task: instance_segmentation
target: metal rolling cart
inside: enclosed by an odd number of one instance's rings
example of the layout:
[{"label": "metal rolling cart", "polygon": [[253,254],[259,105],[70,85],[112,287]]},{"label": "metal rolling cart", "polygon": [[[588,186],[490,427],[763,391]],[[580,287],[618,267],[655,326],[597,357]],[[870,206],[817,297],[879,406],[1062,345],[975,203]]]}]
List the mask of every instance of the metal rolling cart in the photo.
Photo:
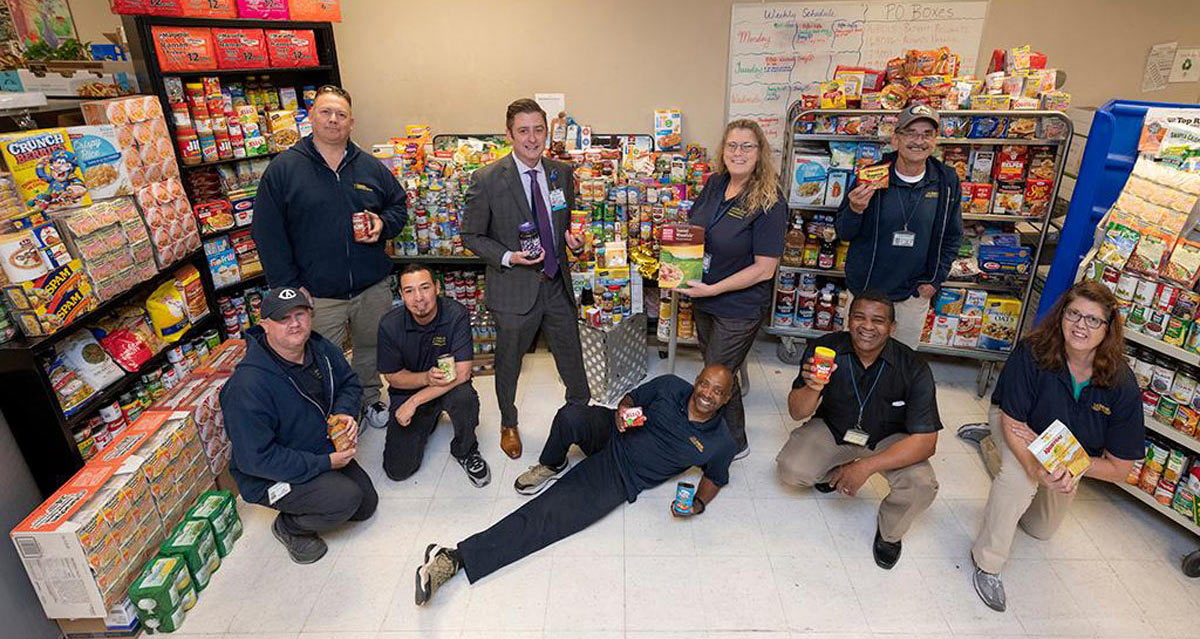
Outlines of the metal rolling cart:
[{"label": "metal rolling cart", "polygon": [[[1072,121],[1063,112],[1035,110],[1007,111],[958,110],[942,112],[944,116],[987,116],[994,117],[1055,118],[1062,122],[1064,133],[1062,138],[993,138],[937,137],[938,144],[983,145],[997,147],[1006,145],[1051,146],[1056,149],[1054,179],[1047,211],[1040,216],[1025,216],[992,212],[976,214],[963,213],[963,222],[1003,223],[1026,228],[1022,235],[1032,238],[1032,260],[1028,272],[1018,277],[969,281],[946,280],[942,287],[982,290],[1020,294],[1021,310],[1015,331],[1017,338],[1021,335],[1030,315],[1029,302],[1054,203],[1060,186],[1073,131]],[[879,135],[856,135],[825,132],[812,134],[803,130],[817,118],[860,116],[898,116],[897,111],[838,109],[804,110],[798,101],[792,105],[788,116],[789,130],[785,143],[781,177],[790,200],[796,146],[803,143],[864,142],[889,143],[890,139]],[[976,390],[980,397],[984,396],[998,364],[1007,358],[1007,352],[965,347],[932,345],[923,343],[916,350],[927,353],[980,361]],[[782,338],[778,352],[781,360],[796,364],[801,354],[797,341],[819,337],[826,333],[814,329],[777,325],[773,314],[767,332]],[[779,272],[812,273],[824,278],[845,279],[844,271],[780,265]],[[811,206],[790,205],[791,210],[799,214],[818,212],[834,215],[839,207],[831,203]],[[780,280],[778,272],[775,281],[776,299]]]}]

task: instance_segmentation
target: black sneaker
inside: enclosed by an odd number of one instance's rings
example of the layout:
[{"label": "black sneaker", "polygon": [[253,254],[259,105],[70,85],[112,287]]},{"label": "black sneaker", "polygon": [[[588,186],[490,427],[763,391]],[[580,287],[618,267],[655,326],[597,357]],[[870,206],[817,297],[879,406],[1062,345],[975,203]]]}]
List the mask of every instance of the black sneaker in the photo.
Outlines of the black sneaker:
[{"label": "black sneaker", "polygon": [[476,450],[457,460],[464,470],[475,487],[483,487],[490,483],[490,469],[486,462]]},{"label": "black sneaker", "polygon": [[452,549],[429,543],[425,551],[423,564],[417,568],[415,579],[415,604],[419,606],[425,604],[435,592],[460,570],[461,564]]},{"label": "black sneaker", "polygon": [[894,567],[900,557],[902,546],[901,541],[893,542],[888,542],[883,540],[877,527],[874,539],[873,546],[873,555],[876,563],[879,567],[889,570]]},{"label": "black sneaker", "polygon": [[325,542],[316,534],[306,535],[297,535],[289,533],[282,528],[281,515],[277,516],[272,525],[273,534],[286,548],[292,560],[299,564],[311,564],[322,558],[326,553],[328,548]]},{"label": "black sneaker", "polygon": [[813,485],[814,489],[821,493],[825,493],[825,494],[834,492],[836,489],[833,484],[820,482]]}]

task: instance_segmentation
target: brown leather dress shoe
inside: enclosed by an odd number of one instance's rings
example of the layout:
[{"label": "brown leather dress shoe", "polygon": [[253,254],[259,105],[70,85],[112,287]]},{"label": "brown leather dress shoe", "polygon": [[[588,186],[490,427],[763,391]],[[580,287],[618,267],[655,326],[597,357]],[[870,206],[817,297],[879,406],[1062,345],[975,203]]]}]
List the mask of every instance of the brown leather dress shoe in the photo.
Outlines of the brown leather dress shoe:
[{"label": "brown leather dress shoe", "polygon": [[500,444],[501,448],[506,455],[513,459],[517,459],[521,457],[522,453],[522,443],[517,425],[510,427],[501,427],[501,439]]}]

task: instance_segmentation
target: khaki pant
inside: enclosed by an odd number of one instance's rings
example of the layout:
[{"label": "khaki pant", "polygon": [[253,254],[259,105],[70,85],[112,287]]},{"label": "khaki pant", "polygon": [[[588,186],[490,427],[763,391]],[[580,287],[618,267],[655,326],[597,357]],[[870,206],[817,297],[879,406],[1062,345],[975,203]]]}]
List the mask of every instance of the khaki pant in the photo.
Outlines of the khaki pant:
[{"label": "khaki pant", "polygon": [[377,352],[378,328],[383,315],[391,308],[393,299],[388,279],[384,279],[348,300],[322,298],[314,298],[313,329],[339,347],[343,347],[349,330],[352,351],[350,364],[363,388],[362,403],[363,407],[380,400],[382,384],[377,368]]},{"label": "khaki pant", "polygon": [[[792,431],[788,440],[776,458],[779,477],[785,484],[801,488],[810,487],[817,483],[827,482],[835,468],[859,459],[876,455],[909,435],[897,434],[884,439],[873,449],[855,445],[837,443],[823,420],[814,419]],[[878,515],[878,527],[882,538],[889,542],[900,541],[918,515],[931,505],[938,491],[938,482],[930,461],[926,460],[910,466],[881,473],[889,484],[891,490],[881,503]]]},{"label": "khaki pant", "polygon": [[988,416],[992,432],[991,438],[1000,454],[1000,469],[993,481],[980,530],[972,550],[972,555],[977,566],[988,573],[1000,573],[1009,557],[1012,541],[1018,525],[1027,533],[1037,539],[1048,539],[1061,524],[1074,498],[1074,494],[1068,495],[1052,491],[1029,477],[1004,439],[999,409],[993,406]]}]

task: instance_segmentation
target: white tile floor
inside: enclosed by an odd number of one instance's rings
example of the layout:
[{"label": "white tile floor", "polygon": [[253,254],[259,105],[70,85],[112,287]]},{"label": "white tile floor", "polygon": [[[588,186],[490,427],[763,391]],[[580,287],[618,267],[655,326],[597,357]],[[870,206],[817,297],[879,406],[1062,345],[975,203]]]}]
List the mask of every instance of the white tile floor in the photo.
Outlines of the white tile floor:
[{"label": "white tile floor", "polygon": [[[1010,611],[999,615],[982,606],[971,587],[968,553],[990,484],[975,450],[952,436],[959,424],[984,418],[986,403],[974,395],[975,367],[947,360],[933,363],[944,429],[934,461],[941,487],[938,499],[907,535],[901,563],[889,573],[874,566],[870,551],[876,507],[887,486],[876,476],[857,499],[786,489],[775,480],[773,458],[793,426],[786,414],[786,395],[795,371],[776,360],[774,340],[762,339],[750,357],[751,392],[745,399],[752,453],[733,467],[732,481],[705,515],[690,521],[674,520],[667,511],[674,482],[647,492],[583,532],[470,586],[460,574],[423,609],[413,605],[413,570],[427,542],[453,543],[491,524],[524,502],[511,483],[536,457],[562,393],[548,352],[527,356],[519,393],[525,456],[512,462],[499,451],[497,413],[491,376],[475,381],[482,401],[481,450],[492,467],[493,483],[475,490],[448,454],[450,430],[445,420],[427,449],[423,468],[409,481],[393,483],[380,471],[383,431],[365,432],[359,458],[375,480],[381,499],[375,518],[329,535],[330,553],[314,566],[295,566],[269,532],[273,510],[242,504],[246,533],[186,619],[177,639],[303,639],[638,638],[781,639],[791,637],[1019,637],[1026,636],[1194,637],[1200,606],[1200,580],[1187,580],[1178,569],[1179,556],[1200,546],[1198,540],[1114,488],[1087,483],[1062,529],[1049,541],[1039,542],[1018,531],[1005,576]],[[700,368],[696,352],[681,350],[677,372],[689,380]],[[665,362],[649,352],[650,375],[665,371]]]}]

